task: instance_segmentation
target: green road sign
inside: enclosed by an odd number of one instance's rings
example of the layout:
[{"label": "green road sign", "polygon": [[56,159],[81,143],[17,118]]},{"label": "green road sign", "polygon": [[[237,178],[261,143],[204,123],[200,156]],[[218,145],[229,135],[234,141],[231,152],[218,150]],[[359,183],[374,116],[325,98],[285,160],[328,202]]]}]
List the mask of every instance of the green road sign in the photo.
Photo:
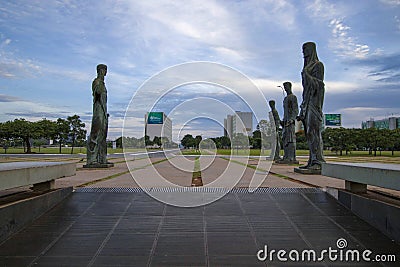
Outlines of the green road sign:
[{"label": "green road sign", "polygon": [[163,112],[149,112],[148,116],[148,120],[147,123],[150,124],[163,124]]},{"label": "green road sign", "polygon": [[325,114],[325,125],[328,126],[341,126],[341,114]]}]

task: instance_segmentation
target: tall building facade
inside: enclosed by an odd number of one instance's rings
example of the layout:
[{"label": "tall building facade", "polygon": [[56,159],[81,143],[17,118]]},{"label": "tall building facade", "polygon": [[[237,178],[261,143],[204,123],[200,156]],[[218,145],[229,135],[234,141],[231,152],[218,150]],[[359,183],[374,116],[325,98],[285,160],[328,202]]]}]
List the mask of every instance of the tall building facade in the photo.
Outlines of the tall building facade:
[{"label": "tall building facade", "polygon": [[145,135],[149,136],[150,140],[153,140],[155,136],[160,137],[164,137],[168,138],[169,141],[172,142],[172,123],[171,119],[168,118],[164,112],[147,112],[145,115]]},{"label": "tall building facade", "polygon": [[245,135],[252,136],[253,128],[253,113],[251,112],[245,112],[237,111],[232,115],[228,115],[226,119],[224,119],[224,136],[232,137],[234,134],[241,133]]},{"label": "tall building facade", "polygon": [[391,117],[383,119],[379,120],[373,120],[373,119],[363,122],[362,123],[362,129],[374,128],[381,129],[388,129],[392,130],[400,128],[400,117]]}]

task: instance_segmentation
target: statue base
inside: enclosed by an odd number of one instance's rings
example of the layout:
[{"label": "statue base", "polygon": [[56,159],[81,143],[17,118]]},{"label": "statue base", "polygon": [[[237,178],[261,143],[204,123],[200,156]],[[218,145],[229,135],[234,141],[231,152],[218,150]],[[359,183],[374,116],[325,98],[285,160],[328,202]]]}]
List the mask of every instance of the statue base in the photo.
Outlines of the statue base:
[{"label": "statue base", "polygon": [[294,172],[302,174],[317,175],[321,175],[321,170],[319,169],[308,169],[298,168],[294,168]]},{"label": "statue base", "polygon": [[299,164],[299,161],[295,160],[294,161],[288,160],[282,160],[284,159],[275,161],[275,163],[280,164]]},{"label": "statue base", "polygon": [[114,167],[114,163],[106,162],[108,163],[97,163],[87,164],[83,165],[83,168],[107,168]]}]

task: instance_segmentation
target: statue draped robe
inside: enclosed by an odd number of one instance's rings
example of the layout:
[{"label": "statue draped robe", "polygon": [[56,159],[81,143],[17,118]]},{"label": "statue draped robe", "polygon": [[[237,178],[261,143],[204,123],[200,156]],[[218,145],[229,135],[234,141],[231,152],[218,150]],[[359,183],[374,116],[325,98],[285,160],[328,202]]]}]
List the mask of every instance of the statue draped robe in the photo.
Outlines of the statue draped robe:
[{"label": "statue draped robe", "polygon": [[96,77],[92,84],[93,106],[93,113],[90,136],[89,137],[87,149],[87,164],[107,164],[107,146],[106,142],[108,127],[107,100],[107,92],[104,81]]},{"label": "statue draped robe", "polygon": [[297,98],[294,94],[290,94],[285,97],[283,102],[284,114],[282,125],[283,125],[282,140],[283,144],[284,154],[283,160],[290,161],[296,161],[296,144],[295,125],[295,121],[299,111],[298,106]]},{"label": "statue draped robe", "polygon": [[318,60],[314,60],[305,66],[302,72],[303,96],[303,101],[301,105],[301,111],[300,113],[304,119],[303,122],[306,136],[309,148],[309,160],[307,164],[308,168],[315,165],[321,165],[325,160],[323,156],[323,144],[321,135],[323,115],[322,111],[325,91],[323,79],[324,79],[324,68],[323,63]]}]

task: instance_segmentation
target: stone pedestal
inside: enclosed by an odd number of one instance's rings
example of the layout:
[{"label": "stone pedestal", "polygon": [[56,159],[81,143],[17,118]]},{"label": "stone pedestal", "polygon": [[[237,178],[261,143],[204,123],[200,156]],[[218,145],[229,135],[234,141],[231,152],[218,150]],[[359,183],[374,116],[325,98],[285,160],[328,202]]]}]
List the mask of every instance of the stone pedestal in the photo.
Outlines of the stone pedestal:
[{"label": "stone pedestal", "polygon": [[313,174],[321,175],[321,170],[315,169],[306,169],[298,168],[294,168],[294,172],[302,174],[308,174],[315,175]]},{"label": "stone pedestal", "polygon": [[107,162],[109,163],[98,164],[100,163],[91,164],[87,164],[83,165],[83,168],[107,168],[114,167],[114,163]]}]

